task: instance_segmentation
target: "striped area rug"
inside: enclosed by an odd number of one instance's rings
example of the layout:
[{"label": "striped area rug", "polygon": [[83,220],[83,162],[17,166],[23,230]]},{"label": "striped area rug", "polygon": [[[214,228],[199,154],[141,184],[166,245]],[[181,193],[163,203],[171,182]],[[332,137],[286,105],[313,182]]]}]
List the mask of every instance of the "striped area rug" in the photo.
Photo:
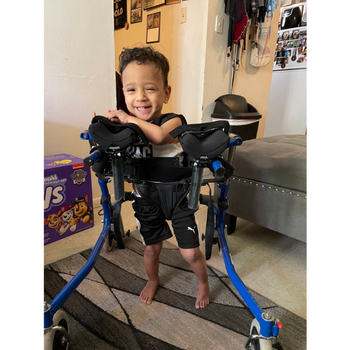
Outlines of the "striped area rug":
[{"label": "striped area rug", "polygon": [[[165,241],[160,260],[160,285],[151,305],[145,305],[139,300],[139,295],[147,280],[143,262],[143,246],[136,231],[123,241],[127,249],[101,253],[93,270],[63,305],[62,309],[68,314],[72,339],[69,350],[99,350],[122,349],[135,350],[142,349],[163,350],[172,349],[211,350],[244,349],[249,335],[250,324],[254,317],[241,298],[227,275],[208,266],[211,299],[209,306],[203,309],[195,310],[195,302],[197,291],[196,277],[175,246]],[[258,294],[251,292],[262,308],[281,320],[283,327],[280,333],[280,339],[284,350],[306,350],[306,321],[294,314],[276,305]],[[44,297],[47,302],[51,301],[65,285],[84,265],[91,251],[88,250],[47,266],[44,270]]]}]

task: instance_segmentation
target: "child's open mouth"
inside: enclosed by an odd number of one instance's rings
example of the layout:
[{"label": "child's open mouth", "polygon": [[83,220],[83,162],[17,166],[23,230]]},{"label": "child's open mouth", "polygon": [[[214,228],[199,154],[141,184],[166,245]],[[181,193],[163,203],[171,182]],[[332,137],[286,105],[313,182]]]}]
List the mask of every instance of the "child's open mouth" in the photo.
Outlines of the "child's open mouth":
[{"label": "child's open mouth", "polygon": [[135,107],[140,111],[144,111],[151,108],[151,106],[146,106],[148,107]]}]

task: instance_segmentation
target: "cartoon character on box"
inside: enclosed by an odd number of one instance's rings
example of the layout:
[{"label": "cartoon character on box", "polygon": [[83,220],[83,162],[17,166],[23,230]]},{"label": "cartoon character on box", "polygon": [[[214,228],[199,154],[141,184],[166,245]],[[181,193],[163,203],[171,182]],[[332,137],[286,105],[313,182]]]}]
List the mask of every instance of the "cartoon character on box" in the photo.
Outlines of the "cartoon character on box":
[{"label": "cartoon character on box", "polygon": [[76,230],[76,224],[77,222],[74,217],[74,211],[72,207],[70,206],[62,206],[58,214],[58,215],[61,219],[62,223],[62,226],[64,226],[64,231],[65,233],[69,227],[70,229],[70,231],[73,232]]},{"label": "cartoon character on box", "polygon": [[78,217],[78,220],[83,222],[85,223],[89,222],[89,223],[93,222],[93,218],[92,209],[88,204],[88,200],[89,198],[87,193],[84,199],[84,197],[76,197],[73,203],[74,216]]},{"label": "cartoon character on box", "polygon": [[55,161],[51,163],[45,165],[49,166],[53,166],[65,164],[68,164],[72,162],[72,160],[63,160],[59,161]]},{"label": "cartoon character on box", "polygon": [[54,229],[61,235],[66,231],[65,227],[63,224],[62,218],[56,214],[51,214],[47,217],[49,218],[44,218],[44,225],[46,225],[50,228],[52,228]]}]

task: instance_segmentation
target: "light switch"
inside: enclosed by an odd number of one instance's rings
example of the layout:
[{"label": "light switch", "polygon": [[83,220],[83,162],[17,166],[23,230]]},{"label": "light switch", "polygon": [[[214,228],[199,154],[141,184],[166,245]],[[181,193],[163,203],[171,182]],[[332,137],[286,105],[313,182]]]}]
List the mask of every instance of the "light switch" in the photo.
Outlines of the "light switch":
[{"label": "light switch", "polygon": [[187,20],[187,7],[183,7],[185,8],[181,8],[181,18],[180,23],[185,23]]},{"label": "light switch", "polygon": [[215,21],[215,31],[218,33],[222,34],[223,32],[223,19],[222,17],[217,15]]}]

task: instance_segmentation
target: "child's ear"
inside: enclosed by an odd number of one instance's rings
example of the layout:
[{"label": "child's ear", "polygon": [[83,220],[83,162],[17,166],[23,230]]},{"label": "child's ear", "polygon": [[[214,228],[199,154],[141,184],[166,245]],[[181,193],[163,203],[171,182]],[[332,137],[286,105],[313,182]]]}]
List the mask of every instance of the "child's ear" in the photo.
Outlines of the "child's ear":
[{"label": "child's ear", "polygon": [[171,86],[167,86],[165,89],[164,100],[162,101],[166,104],[169,101],[171,93]]}]

